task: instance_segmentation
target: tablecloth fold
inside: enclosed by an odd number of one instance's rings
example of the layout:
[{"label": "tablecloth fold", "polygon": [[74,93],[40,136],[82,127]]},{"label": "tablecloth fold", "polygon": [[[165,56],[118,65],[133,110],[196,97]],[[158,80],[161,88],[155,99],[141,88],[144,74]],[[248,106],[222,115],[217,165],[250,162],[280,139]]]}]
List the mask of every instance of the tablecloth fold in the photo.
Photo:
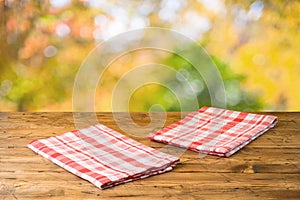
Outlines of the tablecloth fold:
[{"label": "tablecloth fold", "polygon": [[99,124],[82,129],[69,132],[62,135],[51,137],[46,139],[34,140],[27,145],[32,150],[70,172],[84,179],[89,181],[101,189],[108,188],[123,183],[144,178],[169,171],[179,162],[178,158],[168,154],[163,153],[142,144],[101,124]]},{"label": "tablecloth fold", "polygon": [[245,112],[241,112],[205,106],[198,111],[189,113],[185,118],[160,130],[148,134],[148,138],[152,140],[168,144],[185,148],[202,153],[227,157],[231,156],[233,154],[259,136],[271,128],[274,127],[277,122],[277,116],[268,115],[254,114]]}]

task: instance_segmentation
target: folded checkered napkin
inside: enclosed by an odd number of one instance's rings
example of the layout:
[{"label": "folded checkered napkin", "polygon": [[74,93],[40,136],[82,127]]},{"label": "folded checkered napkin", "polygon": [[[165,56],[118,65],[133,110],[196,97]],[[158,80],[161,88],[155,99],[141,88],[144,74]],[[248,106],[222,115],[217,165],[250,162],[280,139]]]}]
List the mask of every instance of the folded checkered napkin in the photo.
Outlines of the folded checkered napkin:
[{"label": "folded checkered napkin", "polygon": [[189,113],[185,118],[178,122],[166,127],[161,130],[148,134],[149,139],[193,150],[201,153],[222,156],[228,157],[230,156],[275,125],[278,117],[269,115],[261,115],[222,109],[210,107],[203,107],[196,112]]},{"label": "folded checkered napkin", "polygon": [[66,133],[62,135],[39,140],[35,140],[27,145],[30,149],[53,162],[61,167],[78,176],[89,181],[101,189],[103,189],[127,182],[144,178],[169,171],[179,162],[179,159],[171,155],[166,154],[144,145],[117,132],[103,125],[98,124],[87,128]]}]

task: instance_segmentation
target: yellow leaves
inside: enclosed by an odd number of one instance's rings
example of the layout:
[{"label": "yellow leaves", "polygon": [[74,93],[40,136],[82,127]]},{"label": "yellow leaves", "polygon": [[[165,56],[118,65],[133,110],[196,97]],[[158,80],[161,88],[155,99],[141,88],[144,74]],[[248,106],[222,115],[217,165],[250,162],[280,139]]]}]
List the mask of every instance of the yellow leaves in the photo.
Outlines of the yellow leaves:
[{"label": "yellow leaves", "polygon": [[[173,28],[180,31],[194,32],[193,36],[203,44],[210,54],[228,63],[230,67],[228,79],[234,79],[234,74],[240,73],[246,77],[243,83],[244,91],[257,93],[269,105],[264,109],[275,109],[300,110],[300,1],[293,0],[287,1],[278,0],[266,1],[252,1],[223,0],[214,2],[219,6],[219,12],[211,1],[190,1],[173,13],[177,15],[173,21],[163,21],[159,15],[161,7],[160,2],[152,2],[158,11],[142,17],[152,25],[164,28]],[[76,71],[95,43],[110,35],[109,30],[100,25],[102,24],[109,26],[118,21],[116,17],[121,12],[110,13],[110,9],[105,9],[88,6],[82,3],[75,3],[69,4],[65,7],[54,7],[49,4],[41,5],[27,1],[22,8],[16,1],[4,13],[3,33],[1,48],[2,57],[0,63],[12,67],[15,71],[16,76],[26,79],[34,78],[38,76],[39,80],[32,85],[25,84],[26,80],[18,83],[20,89],[16,90],[15,94],[20,96],[23,90],[33,88],[32,96],[39,95],[39,87],[48,95],[47,99],[65,98],[61,106],[55,103],[50,108],[71,108],[71,86]],[[105,72],[95,95],[97,100],[96,106],[97,110],[106,111],[111,111],[111,100],[114,87],[119,79],[135,67],[155,62],[159,63],[170,54],[144,50],[140,52],[130,53],[114,61]],[[163,96],[168,96],[164,99],[172,99],[162,90],[158,90],[156,86],[149,86],[137,91],[130,102],[131,110],[144,108],[142,104],[137,105],[136,102],[146,102],[147,98],[140,94],[157,93],[150,98],[164,102]],[[137,5],[133,4],[118,10],[124,10],[127,26],[132,19],[140,18]],[[2,69],[2,79],[8,79],[3,74],[15,74],[7,69]],[[42,84],[45,80],[54,85],[49,88],[49,84]],[[178,64],[178,60],[172,58],[173,65]],[[117,9],[121,5],[115,4],[111,8]],[[35,109],[32,102],[27,108]],[[122,25],[124,16],[117,22]],[[68,95],[62,95],[64,90]],[[45,101],[42,96],[40,102]],[[56,88],[62,89],[59,93]],[[38,100],[33,104],[39,104]],[[102,15],[106,17],[96,17]],[[171,103],[166,101],[166,105]],[[110,19],[105,22],[106,18]]]},{"label": "yellow leaves", "polygon": [[[211,39],[208,45],[209,52],[220,58],[228,61],[233,70],[246,75],[246,79],[243,85],[246,90],[258,93],[269,106],[265,109],[294,110],[300,110],[300,78],[299,80],[300,72],[300,16],[300,1],[290,1],[286,2],[280,1],[274,1],[265,3],[263,14],[259,20],[253,23],[248,23],[247,28],[237,27],[233,28],[234,18],[227,17],[223,19],[223,25],[216,24],[209,37],[217,39]],[[215,42],[219,39],[223,43]],[[222,36],[224,39],[220,39]]]}]

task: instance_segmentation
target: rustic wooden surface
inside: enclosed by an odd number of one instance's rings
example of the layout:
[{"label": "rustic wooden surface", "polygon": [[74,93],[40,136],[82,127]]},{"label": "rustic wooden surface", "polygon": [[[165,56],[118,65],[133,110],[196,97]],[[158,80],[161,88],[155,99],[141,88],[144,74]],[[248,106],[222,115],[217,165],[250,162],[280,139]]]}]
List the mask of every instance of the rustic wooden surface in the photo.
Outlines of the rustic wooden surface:
[{"label": "rustic wooden surface", "polygon": [[[222,158],[214,156],[201,157],[196,152],[186,151],[181,157],[181,162],[171,172],[141,180],[120,185],[110,189],[100,190],[90,183],[68,172],[25,147],[32,140],[57,135],[75,129],[72,113],[0,113],[0,199],[160,199],[164,198],[173,199],[294,199],[300,199],[300,113],[271,113],[279,117],[278,125],[229,158]],[[156,148],[162,148],[163,144],[150,141],[143,137],[153,127],[141,129],[139,137],[127,133],[132,129],[129,125],[131,120],[121,113],[118,117],[123,118],[122,123],[127,127],[126,134],[117,126],[112,113],[97,113],[97,117],[100,122],[133,138],[149,146]],[[140,125],[147,125],[150,121],[149,115],[145,113],[131,113],[132,118]],[[165,125],[169,125],[183,117],[178,113],[168,113]],[[83,117],[83,125],[92,118],[90,113],[78,113],[75,115]],[[152,121],[154,125],[160,123],[162,114],[154,113]]]}]

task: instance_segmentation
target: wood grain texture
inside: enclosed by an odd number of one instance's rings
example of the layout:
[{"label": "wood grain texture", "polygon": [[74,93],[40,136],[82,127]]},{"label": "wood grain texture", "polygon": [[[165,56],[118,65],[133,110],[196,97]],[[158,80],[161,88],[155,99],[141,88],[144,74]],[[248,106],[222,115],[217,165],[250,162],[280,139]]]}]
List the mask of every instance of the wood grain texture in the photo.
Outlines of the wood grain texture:
[{"label": "wood grain texture", "polygon": [[[222,158],[215,156],[204,156],[194,152],[168,146],[148,140],[145,136],[149,132],[180,120],[186,113],[169,113],[165,116],[161,113],[151,113],[151,119],[148,113],[131,113],[131,117],[123,113],[96,113],[98,121],[148,146],[176,155],[180,155],[181,163],[177,165],[173,171],[145,179],[124,184],[105,190],[100,190],[90,183],[70,173],[31,151],[26,146],[32,139],[39,139],[61,134],[77,128],[86,126],[93,122],[93,113],[24,113],[18,112],[16,113],[0,113],[0,200],[5,199],[160,199],[164,198],[171,199],[291,199],[300,199],[300,113],[270,113],[277,116],[279,120],[277,126],[264,134],[229,158]],[[80,120],[74,125],[74,116]],[[137,127],[133,125],[132,120],[136,123]]]}]

